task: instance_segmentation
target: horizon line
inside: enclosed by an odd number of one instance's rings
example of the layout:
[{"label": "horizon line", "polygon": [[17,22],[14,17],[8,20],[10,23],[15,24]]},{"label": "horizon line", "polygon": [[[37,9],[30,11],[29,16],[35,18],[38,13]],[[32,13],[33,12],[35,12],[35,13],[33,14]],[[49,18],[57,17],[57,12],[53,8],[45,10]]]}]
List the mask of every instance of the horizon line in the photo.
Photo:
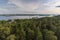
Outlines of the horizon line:
[{"label": "horizon line", "polygon": [[53,15],[55,14],[0,14],[0,16],[48,16]]}]

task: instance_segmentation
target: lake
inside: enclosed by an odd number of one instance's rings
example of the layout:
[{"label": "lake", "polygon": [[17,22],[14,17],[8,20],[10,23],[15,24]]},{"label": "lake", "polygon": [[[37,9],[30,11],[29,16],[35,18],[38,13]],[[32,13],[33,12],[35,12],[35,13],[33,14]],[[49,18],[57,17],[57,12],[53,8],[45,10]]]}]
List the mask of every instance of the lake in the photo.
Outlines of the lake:
[{"label": "lake", "polygon": [[35,17],[41,18],[42,17],[46,17],[44,16],[0,16],[0,20],[4,20],[15,19],[29,19]]}]

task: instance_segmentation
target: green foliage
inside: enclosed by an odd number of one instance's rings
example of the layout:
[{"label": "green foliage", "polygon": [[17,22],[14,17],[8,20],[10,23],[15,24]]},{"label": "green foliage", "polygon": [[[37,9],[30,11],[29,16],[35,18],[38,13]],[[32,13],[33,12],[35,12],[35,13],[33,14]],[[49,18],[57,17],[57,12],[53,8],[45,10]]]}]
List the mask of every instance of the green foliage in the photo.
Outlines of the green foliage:
[{"label": "green foliage", "polygon": [[37,19],[19,19],[21,20],[17,19],[13,20],[9,20],[5,21],[6,20],[0,20],[0,40],[60,40],[60,16],[55,16],[57,17],[48,17]]},{"label": "green foliage", "polygon": [[7,40],[15,40],[16,38],[17,37],[13,34],[9,35],[6,39]]},{"label": "green foliage", "polygon": [[55,36],[53,31],[46,31],[45,36],[45,40],[57,40],[57,37]]}]

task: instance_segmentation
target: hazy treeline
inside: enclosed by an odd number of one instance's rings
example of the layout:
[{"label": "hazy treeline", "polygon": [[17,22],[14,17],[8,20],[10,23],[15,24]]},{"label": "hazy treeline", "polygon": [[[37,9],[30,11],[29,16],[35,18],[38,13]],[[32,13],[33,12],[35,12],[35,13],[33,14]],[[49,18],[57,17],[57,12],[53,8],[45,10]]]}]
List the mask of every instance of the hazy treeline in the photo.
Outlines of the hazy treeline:
[{"label": "hazy treeline", "polygon": [[32,18],[34,19],[21,19],[19,20],[20,19],[12,20],[6,20],[8,21],[4,20],[0,21],[0,40],[60,40],[60,16],[55,16],[57,17],[48,17],[37,19]]}]

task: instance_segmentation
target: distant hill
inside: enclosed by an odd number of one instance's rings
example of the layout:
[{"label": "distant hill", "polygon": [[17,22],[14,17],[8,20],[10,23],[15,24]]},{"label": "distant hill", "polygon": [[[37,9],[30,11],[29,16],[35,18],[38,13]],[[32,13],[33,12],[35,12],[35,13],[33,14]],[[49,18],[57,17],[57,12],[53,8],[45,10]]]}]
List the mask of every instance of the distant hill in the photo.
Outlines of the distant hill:
[{"label": "distant hill", "polygon": [[0,14],[0,16],[48,16],[53,15],[55,14]]}]

